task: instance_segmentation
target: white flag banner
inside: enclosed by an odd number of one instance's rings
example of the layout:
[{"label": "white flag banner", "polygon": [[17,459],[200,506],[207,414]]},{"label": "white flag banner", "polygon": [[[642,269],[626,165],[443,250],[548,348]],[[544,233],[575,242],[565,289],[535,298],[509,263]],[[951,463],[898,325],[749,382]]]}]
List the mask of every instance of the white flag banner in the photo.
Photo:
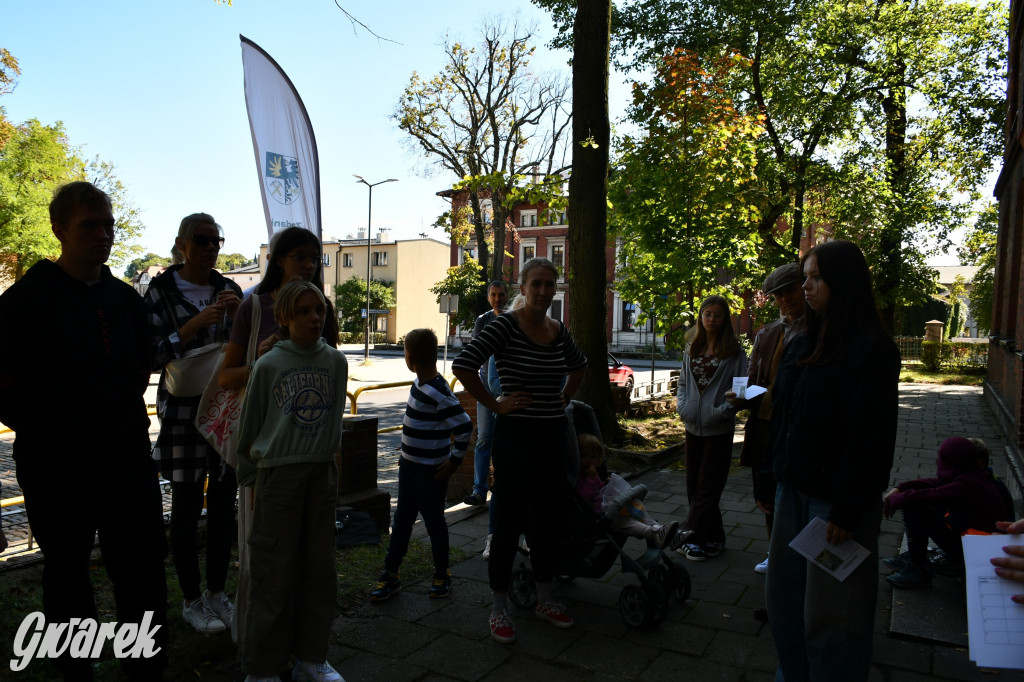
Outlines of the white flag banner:
[{"label": "white flag banner", "polygon": [[276,232],[295,226],[310,229],[320,240],[322,233],[318,157],[314,134],[307,112],[293,84],[275,60],[256,44],[241,35],[245,97],[269,238]]}]

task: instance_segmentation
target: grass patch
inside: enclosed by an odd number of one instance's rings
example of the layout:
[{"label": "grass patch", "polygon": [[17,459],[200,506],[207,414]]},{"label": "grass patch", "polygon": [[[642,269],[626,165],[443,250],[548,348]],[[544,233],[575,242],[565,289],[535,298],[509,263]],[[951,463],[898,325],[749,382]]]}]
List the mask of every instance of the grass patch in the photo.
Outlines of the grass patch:
[{"label": "grass patch", "polygon": [[[168,590],[169,663],[168,672],[171,680],[193,681],[204,678],[227,680],[241,679],[235,665],[237,648],[227,633],[209,636],[197,633],[183,622],[181,616],[182,597],[172,561],[168,558],[165,564]],[[24,617],[33,611],[42,611],[42,563],[0,571],[0,649],[13,653],[14,637]],[[338,572],[338,607],[340,615],[364,602],[375,585],[386,552],[387,534],[380,545],[338,549],[336,553]],[[403,583],[409,584],[432,577],[433,567],[429,542],[413,540],[402,566]],[[96,550],[92,566],[91,577],[100,622],[116,622],[113,592]],[[94,667],[95,677],[99,681],[121,679],[119,665],[108,642]],[[45,682],[55,679],[57,672],[47,660],[34,659],[18,679]],[[233,552],[226,588],[228,594],[234,594],[238,574],[237,553]],[[453,565],[468,558],[468,552],[454,546],[450,551],[450,560]]]},{"label": "grass patch", "polygon": [[982,369],[957,372],[949,370],[930,371],[926,369],[921,365],[904,365],[901,370],[900,381],[907,383],[921,383],[945,385],[958,385],[979,386],[983,385],[987,370]]}]

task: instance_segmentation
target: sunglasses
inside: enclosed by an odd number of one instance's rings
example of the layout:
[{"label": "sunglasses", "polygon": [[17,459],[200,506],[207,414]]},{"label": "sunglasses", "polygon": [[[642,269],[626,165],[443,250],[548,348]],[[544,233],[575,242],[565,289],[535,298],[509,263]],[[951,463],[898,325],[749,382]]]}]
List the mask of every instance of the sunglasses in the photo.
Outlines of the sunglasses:
[{"label": "sunglasses", "polygon": [[223,247],[225,240],[223,237],[215,237],[194,233],[190,236],[195,244],[201,247],[205,247],[211,245],[215,245],[218,249]]}]

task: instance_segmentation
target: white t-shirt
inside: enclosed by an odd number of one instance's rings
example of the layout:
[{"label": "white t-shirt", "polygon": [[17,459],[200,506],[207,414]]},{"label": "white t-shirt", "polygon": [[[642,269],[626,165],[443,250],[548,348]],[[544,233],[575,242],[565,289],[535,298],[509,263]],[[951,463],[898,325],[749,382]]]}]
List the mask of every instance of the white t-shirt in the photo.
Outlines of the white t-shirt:
[{"label": "white t-shirt", "polygon": [[[214,302],[214,285],[197,285],[189,282],[180,277],[179,272],[174,272],[174,281],[182,295],[200,311]],[[216,330],[216,325],[211,325],[208,329],[210,338],[215,338]]]}]

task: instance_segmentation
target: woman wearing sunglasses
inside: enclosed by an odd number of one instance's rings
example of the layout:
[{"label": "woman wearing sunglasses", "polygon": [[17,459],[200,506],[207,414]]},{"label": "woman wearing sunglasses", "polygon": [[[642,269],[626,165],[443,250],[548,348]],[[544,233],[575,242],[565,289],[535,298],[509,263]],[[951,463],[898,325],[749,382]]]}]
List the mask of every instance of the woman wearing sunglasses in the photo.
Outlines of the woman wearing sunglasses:
[{"label": "woman wearing sunglasses", "polygon": [[[202,633],[222,632],[230,627],[234,607],[224,591],[231,546],[235,536],[234,506],[237,487],[234,470],[227,465],[193,425],[203,389],[192,395],[167,378],[169,371],[182,375],[204,372],[204,365],[181,359],[186,352],[229,339],[233,317],[241,302],[241,288],[213,269],[224,241],[222,229],[209,214],[195,213],[182,219],[174,247],[183,260],[152,280],[145,297],[155,349],[154,369],[161,370],[157,409],[161,426],[154,452],[162,477],[172,483],[171,548],[181,590],[184,597],[183,618],[193,628]],[[207,473],[210,479],[206,490],[207,525],[206,556],[206,592],[201,592],[196,530],[202,511]],[[204,388],[211,376],[196,377],[196,383]]]}]

